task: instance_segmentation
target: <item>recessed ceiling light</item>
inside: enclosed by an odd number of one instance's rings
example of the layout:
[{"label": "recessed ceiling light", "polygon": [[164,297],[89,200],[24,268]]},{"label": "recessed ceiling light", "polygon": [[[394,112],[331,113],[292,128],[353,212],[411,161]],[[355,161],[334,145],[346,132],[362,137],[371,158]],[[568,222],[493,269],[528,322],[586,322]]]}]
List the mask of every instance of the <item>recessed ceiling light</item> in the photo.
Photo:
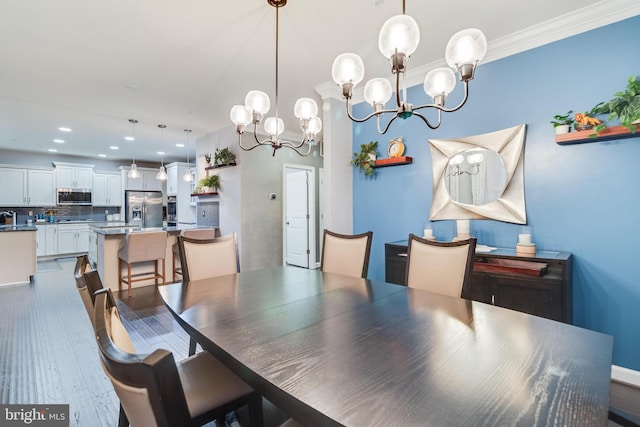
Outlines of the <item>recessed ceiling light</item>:
[{"label": "recessed ceiling light", "polygon": [[128,141],[134,141],[135,139],[134,137],[130,136],[125,136],[124,139]]},{"label": "recessed ceiling light", "polygon": [[112,150],[117,150],[120,148],[117,146],[110,146],[109,148]]},{"label": "recessed ceiling light", "polygon": [[54,152],[54,153],[58,151],[55,149],[50,148],[50,149],[47,150],[50,152]]},{"label": "recessed ceiling light", "polygon": [[176,147],[183,148],[184,146],[185,145],[181,143],[178,143],[177,142]]},{"label": "recessed ceiling light", "polygon": [[158,151],[157,154],[159,155],[163,155],[166,153],[162,151]]},{"label": "recessed ceiling light", "polygon": [[100,157],[107,157],[107,155],[105,154],[100,153],[100,154],[97,155]]},{"label": "recessed ceiling light", "polygon": [[58,129],[63,132],[71,132],[72,130],[71,128],[65,127],[59,127]]},{"label": "recessed ceiling light", "polygon": [[65,143],[65,141],[61,139],[54,139],[53,142],[63,144],[61,143]]}]

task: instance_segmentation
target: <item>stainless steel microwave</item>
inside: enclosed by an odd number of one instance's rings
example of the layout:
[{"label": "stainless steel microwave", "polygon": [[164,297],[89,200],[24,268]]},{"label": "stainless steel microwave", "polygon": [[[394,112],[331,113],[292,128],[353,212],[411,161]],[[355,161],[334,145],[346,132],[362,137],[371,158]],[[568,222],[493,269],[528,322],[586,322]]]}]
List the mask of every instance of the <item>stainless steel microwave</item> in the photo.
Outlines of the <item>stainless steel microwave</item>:
[{"label": "stainless steel microwave", "polygon": [[57,205],[73,205],[92,206],[92,189],[79,189],[57,188]]}]

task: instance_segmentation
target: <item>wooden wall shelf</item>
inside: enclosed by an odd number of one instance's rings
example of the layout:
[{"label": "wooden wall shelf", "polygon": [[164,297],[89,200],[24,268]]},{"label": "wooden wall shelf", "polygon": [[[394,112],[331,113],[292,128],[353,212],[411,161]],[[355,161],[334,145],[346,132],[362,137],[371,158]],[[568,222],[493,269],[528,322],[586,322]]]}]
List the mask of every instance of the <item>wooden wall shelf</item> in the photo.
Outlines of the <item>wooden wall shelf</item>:
[{"label": "wooden wall shelf", "polygon": [[194,197],[198,197],[215,196],[220,194],[217,192],[209,192],[207,193],[192,193],[191,196]]},{"label": "wooden wall shelf", "polygon": [[400,156],[402,157],[380,159],[375,161],[375,168],[402,165],[411,164],[413,159],[407,156]]},{"label": "wooden wall shelf", "polygon": [[640,137],[640,128],[636,130],[636,133],[631,133],[629,129],[622,126],[614,126],[612,127],[608,127],[603,130],[595,137],[591,137],[594,131],[592,130],[575,131],[564,134],[556,135],[556,143],[560,145],[566,145],[584,143],[607,141],[610,140]]},{"label": "wooden wall shelf", "polygon": [[217,165],[209,166],[205,167],[205,170],[221,169],[223,168],[234,167],[238,165],[235,163],[233,164],[224,165],[216,166]]}]

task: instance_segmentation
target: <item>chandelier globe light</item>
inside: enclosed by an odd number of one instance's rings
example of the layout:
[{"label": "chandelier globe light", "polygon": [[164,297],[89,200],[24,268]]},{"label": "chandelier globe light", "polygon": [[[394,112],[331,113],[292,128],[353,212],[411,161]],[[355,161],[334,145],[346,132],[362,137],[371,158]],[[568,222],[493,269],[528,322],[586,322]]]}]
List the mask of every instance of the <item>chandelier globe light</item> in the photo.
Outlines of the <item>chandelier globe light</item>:
[{"label": "chandelier globe light", "polygon": [[[162,181],[166,181],[168,178],[165,166],[164,165],[163,160],[164,152],[161,152],[161,165],[157,174],[156,175],[156,179]],[[166,125],[160,124],[158,124],[158,128],[160,128],[161,136],[161,146],[163,146],[163,132],[166,127]]]},{"label": "chandelier globe light", "polygon": [[128,120],[132,125],[132,163],[128,172],[127,175],[128,178],[140,178],[141,175],[137,168],[135,161],[135,125],[139,121],[135,119],[130,119]]},{"label": "chandelier globe light", "polygon": [[[405,119],[414,116],[419,117],[432,129],[438,128],[441,123],[442,113],[455,112],[467,102],[469,81],[473,79],[476,66],[485,56],[487,49],[486,37],[480,30],[472,28],[460,31],[452,36],[447,45],[445,53],[445,59],[450,68],[443,67],[432,70],[424,77],[424,90],[433,102],[416,107],[407,101],[405,77],[408,59],[417,49],[420,38],[420,32],[417,22],[410,16],[405,14],[405,0],[402,1],[402,14],[391,17],[383,25],[380,31],[378,41],[379,50],[390,61],[392,74],[395,75],[395,88],[396,108],[385,108],[385,104],[390,100],[394,91],[390,82],[384,78],[375,78],[368,81],[364,88],[364,100],[372,106],[373,112],[362,118],[357,118],[352,115],[351,102],[354,87],[362,81],[364,76],[364,63],[356,53],[344,53],[337,56],[332,66],[332,78],[341,88],[345,101],[347,115],[352,121],[362,123],[376,116],[378,132],[382,134],[387,132],[392,122],[399,117]],[[456,71],[460,80],[463,84],[464,94],[460,103],[454,107],[449,108],[445,106],[446,99],[456,86]],[[427,117],[416,111],[422,109],[432,109],[437,111],[436,121],[432,123]],[[381,117],[387,113],[392,116],[382,128]]]},{"label": "chandelier globe light", "polygon": [[186,134],[186,142],[185,146],[187,149],[187,169],[185,173],[182,178],[185,182],[192,182],[193,180],[193,176],[191,172],[190,164],[189,151],[189,136],[192,131],[191,129],[185,129],[184,131]]},{"label": "chandelier globe light", "polygon": [[[298,118],[302,132],[302,136],[299,142],[292,142],[281,139],[281,135],[284,131],[284,121],[278,116],[279,70],[278,58],[279,50],[279,8],[286,6],[287,0],[267,0],[268,4],[276,8],[276,21],[275,78],[275,117],[269,117],[263,120],[264,116],[269,112],[271,105],[269,97],[264,91],[252,90],[247,93],[244,105],[234,105],[230,112],[230,119],[235,124],[238,137],[238,144],[242,150],[249,151],[260,146],[271,147],[273,157],[277,150],[283,147],[288,147],[303,157],[309,155],[316,137],[322,128],[322,123],[318,115],[318,106],[312,98],[299,98],[294,106],[294,114]],[[249,124],[253,124],[253,134],[255,142],[251,146],[245,147],[242,142],[242,136]],[[269,136],[261,141],[258,136],[258,124],[262,124],[265,134]],[[306,142],[307,150],[301,150]]]}]

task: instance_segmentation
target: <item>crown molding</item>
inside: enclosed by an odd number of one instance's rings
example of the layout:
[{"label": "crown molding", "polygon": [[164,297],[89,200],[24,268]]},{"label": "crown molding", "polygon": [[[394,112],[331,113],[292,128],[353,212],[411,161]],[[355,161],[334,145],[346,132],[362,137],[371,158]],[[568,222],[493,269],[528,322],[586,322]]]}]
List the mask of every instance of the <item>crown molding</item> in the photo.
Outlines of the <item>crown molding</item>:
[{"label": "crown molding", "polygon": [[[482,63],[488,63],[569,37],[617,22],[640,14],[640,2],[636,0],[603,0],[596,3],[538,24],[488,42],[488,52]],[[423,84],[425,74],[434,68],[446,66],[444,58],[427,64],[416,67],[406,73],[406,86],[410,87]],[[341,91],[332,80],[313,87],[323,99],[329,98],[342,99]],[[354,90],[352,104],[364,102],[363,91],[363,85]],[[396,82],[390,80],[393,88]]]}]

